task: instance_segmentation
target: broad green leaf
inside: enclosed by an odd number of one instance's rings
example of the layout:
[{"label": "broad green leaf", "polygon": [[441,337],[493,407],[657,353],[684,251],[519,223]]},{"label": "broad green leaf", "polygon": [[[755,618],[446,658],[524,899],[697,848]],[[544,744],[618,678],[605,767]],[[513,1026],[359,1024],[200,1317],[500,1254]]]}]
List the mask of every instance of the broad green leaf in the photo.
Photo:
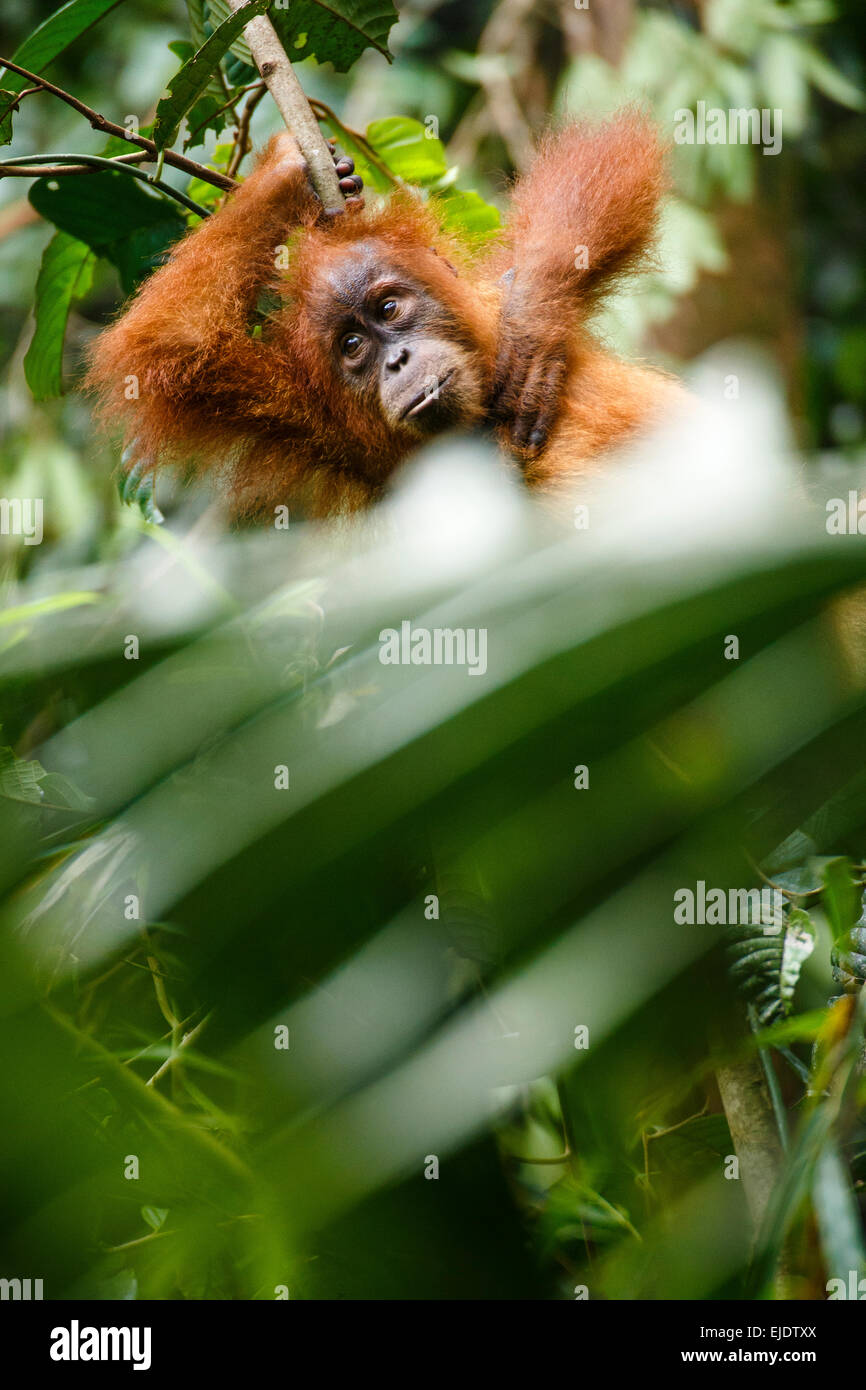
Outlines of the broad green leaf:
[{"label": "broad green leaf", "polygon": [[234,38],[252,18],[265,12],[268,0],[251,0],[242,10],[233,13],[221,23],[202,47],[185,63],[168,84],[168,95],[158,102],[152,139],[161,150],[171,145],[176,138],[182,119],[206,89],[212,75]]},{"label": "broad green leaf", "polygon": [[[207,0],[204,10],[205,16],[203,27],[203,37],[197,41],[199,48],[219,25],[229,19],[233,12],[226,0]],[[253,58],[242,32],[230,44],[229,54],[234,56],[237,61],[248,68],[254,78],[257,74]],[[231,80],[241,85],[249,78],[230,75]]]},{"label": "broad green leaf", "polygon": [[87,293],[91,286],[96,257],[89,246],[66,232],[58,231],[45,248],[36,284],[35,301],[36,329],[24,360],[25,377],[33,395],[38,401],[62,394],[62,357],[67,319],[72,302]]},{"label": "broad green leaf", "polygon": [[170,248],[185,231],[185,224],[182,219],[168,216],[164,220],[135,229],[132,233],[105,247],[102,254],[117,267],[124,292],[128,294],[135,290],[139,284],[163,263]]},{"label": "broad green leaf", "polygon": [[449,173],[445,149],[440,139],[429,137],[427,127],[419,121],[408,117],[397,116],[377,120],[368,126],[366,136],[376,153],[400,179],[428,188],[440,183]]},{"label": "broad green leaf", "polygon": [[[212,129],[217,136],[221,133],[230,117],[230,109],[224,109],[227,95],[215,71],[211,75],[203,92],[187,113],[187,125],[183,148],[188,149],[203,143],[208,129]],[[184,40],[169,42],[169,48],[184,64],[194,56],[197,46]]]},{"label": "broad green leaf", "polygon": [[[129,179],[121,172],[101,171],[90,175],[82,175],[73,180],[42,179],[35,181],[30,190],[30,201],[41,215],[101,253],[105,247],[143,227],[157,225],[173,214],[172,205],[160,196],[147,192],[140,182]],[[181,216],[174,213],[179,226],[184,225]]]},{"label": "broad green leaf", "polygon": [[270,16],[289,56],[295,62],[314,56],[319,63],[331,62],[337,72],[347,72],[367,47],[375,48],[387,58],[391,58],[387,45],[390,30],[399,17],[390,0],[326,0],[294,0],[288,10],[272,8]]},{"label": "broad green leaf", "polygon": [[[112,10],[123,0],[71,0],[51,15],[12,53],[12,61],[38,74],[71,44]],[[28,85],[27,79],[8,70],[3,82],[4,88],[16,94]],[[0,95],[0,119],[9,108]]]},{"label": "broad green leaf", "polygon": [[186,222],[170,201],[146,191],[141,183],[121,173],[105,171],[68,180],[38,179],[30,189],[30,200],[39,213],[61,230],[85,243],[99,255],[115,264],[120,272],[124,289],[128,292],[148,273],[160,256],[186,230]]},{"label": "broad green leaf", "polygon": [[366,192],[389,193],[394,187],[394,180],[371,162],[366,146],[353,138],[351,134],[345,131],[335,122],[325,119],[322,126],[328,130],[338,143],[340,148],[352,157],[355,163],[356,172],[363,180]]}]

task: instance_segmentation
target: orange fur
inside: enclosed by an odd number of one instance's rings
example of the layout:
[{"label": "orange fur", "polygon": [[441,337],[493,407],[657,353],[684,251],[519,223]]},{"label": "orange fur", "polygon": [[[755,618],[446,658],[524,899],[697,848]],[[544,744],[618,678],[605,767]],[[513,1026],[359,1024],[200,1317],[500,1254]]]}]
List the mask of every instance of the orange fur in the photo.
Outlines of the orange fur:
[{"label": "orange fur", "polygon": [[[650,125],[628,113],[599,128],[574,126],[545,139],[533,168],[514,190],[509,221],[495,249],[478,259],[445,233],[433,211],[409,194],[394,195],[384,207],[325,220],[300,167],[282,160],[278,141],[271,142],[251,175],[220,211],[187,236],[92,347],[87,385],[99,394],[102,419],[123,428],[130,461],[173,462],[221,472],[238,511],[258,512],[288,501],[317,516],[352,510],[374,501],[412,447],[411,438],[387,424],[373,402],[348,389],[322,342],[316,314],[330,293],[329,270],[372,243],[392,265],[402,266],[450,311],[454,337],[477,364],[483,388],[465,423],[484,418],[497,373],[507,372],[495,417],[503,443],[514,443],[509,426],[514,417],[550,411],[550,434],[538,457],[519,444],[515,450],[530,486],[551,487],[581,472],[664,409],[674,389],[663,375],[614,360],[594,342],[584,324],[603,290],[643,258],[651,242],[664,183],[662,154]],[[258,337],[250,332],[250,317],[263,287],[276,295],[281,306],[267,318]],[[275,251],[282,243],[290,247],[290,271],[275,271]],[[576,250],[583,245],[589,253],[584,267]]]}]

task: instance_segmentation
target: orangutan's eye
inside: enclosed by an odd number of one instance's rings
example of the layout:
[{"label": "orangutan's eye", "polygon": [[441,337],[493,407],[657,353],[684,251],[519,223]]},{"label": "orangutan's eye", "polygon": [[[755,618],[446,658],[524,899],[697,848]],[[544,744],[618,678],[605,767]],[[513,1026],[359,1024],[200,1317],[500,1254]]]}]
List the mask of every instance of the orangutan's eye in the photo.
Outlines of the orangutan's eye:
[{"label": "orangutan's eye", "polygon": [[344,336],[340,345],[342,354],[348,358],[354,358],[358,356],[364,345],[364,340],[358,333],[349,333]]}]

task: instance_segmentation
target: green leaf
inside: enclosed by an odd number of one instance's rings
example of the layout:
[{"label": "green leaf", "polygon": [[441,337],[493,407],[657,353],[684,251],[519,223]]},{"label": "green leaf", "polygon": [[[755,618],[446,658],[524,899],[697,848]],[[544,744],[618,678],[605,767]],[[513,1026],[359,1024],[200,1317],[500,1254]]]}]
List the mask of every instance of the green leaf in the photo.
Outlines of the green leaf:
[{"label": "green leaf", "polygon": [[[184,138],[183,149],[187,150],[203,143],[208,130],[213,129],[215,135],[219,135],[225,127],[231,114],[229,108],[224,110],[227,94],[215,71],[211,76],[202,94],[187,113],[188,134]],[[169,42],[169,48],[184,64],[193,57],[198,46],[184,40]],[[206,32],[200,43],[206,42]]]},{"label": "green leaf", "polygon": [[235,37],[252,18],[265,12],[268,0],[251,0],[242,10],[234,12],[220,24],[208,40],[178,71],[168,84],[168,95],[158,103],[152,139],[161,150],[171,145],[176,138],[183,117],[206,89],[213,73]]},{"label": "green leaf", "polygon": [[68,591],[17,605],[0,610],[0,628],[12,626],[21,623],[28,623],[33,618],[54,614],[74,607],[100,603],[101,597],[98,593],[91,591]]},{"label": "green leaf", "polygon": [[8,88],[0,88],[0,145],[8,144],[12,141],[13,129],[13,117],[12,104],[17,98],[17,93]]},{"label": "green leaf", "polygon": [[[12,55],[12,61],[38,74],[79,37],[120,4],[123,0],[70,0],[42,23],[18,48]],[[4,97],[8,92],[19,93],[27,84],[27,79],[8,71],[4,81]],[[10,109],[0,95],[0,121]]]},{"label": "green leaf", "polygon": [[[30,189],[30,201],[41,215],[101,253],[108,246],[142,227],[156,225],[171,214],[171,205],[159,196],[145,191],[141,184],[128,179],[121,173],[102,171],[77,177],[72,188],[72,180],[38,179]],[[179,225],[184,221],[179,214],[174,214]]]},{"label": "green leaf", "polygon": [[375,48],[390,61],[391,55],[387,46],[390,30],[400,16],[389,0],[313,0],[294,0],[288,10],[273,9],[270,16],[289,57],[295,62],[314,56],[319,63],[330,62],[338,72],[347,72],[366,48]]},{"label": "green leaf", "polygon": [[790,1005],[804,964],[814,950],[816,936],[815,929],[807,912],[797,907],[790,912],[787,923],[780,974],[780,991],[782,1000],[786,1005]]},{"label": "green leaf", "polygon": [[167,252],[186,228],[182,219],[168,216],[159,222],[135,229],[133,232],[104,248],[103,255],[117,267],[123,289],[126,294],[132,293],[142,281],[164,262]]},{"label": "green leaf", "polygon": [[853,1190],[849,1173],[834,1142],[829,1138],[815,1167],[812,1187],[817,1223],[828,1276],[842,1279],[847,1283],[850,1271],[855,1270],[859,1277],[866,1269],[866,1252],[858,1212],[857,1198]]},{"label": "green leaf", "polygon": [[41,805],[44,796],[39,784],[45,774],[45,770],[38,761],[27,761],[16,758],[10,747],[0,747],[0,797],[20,802]]},{"label": "green leaf", "polygon": [[144,1221],[152,1230],[157,1231],[163,1226],[169,1213],[169,1209],[155,1207],[150,1205],[141,1207],[141,1214]]},{"label": "green leaf", "polygon": [[481,243],[487,240],[501,225],[501,217],[498,209],[484,200],[477,192],[469,190],[449,189],[436,197],[442,212],[442,221],[445,227],[467,240]]},{"label": "green leaf", "polygon": [[206,40],[207,34],[205,27],[204,14],[205,7],[204,0],[186,0],[186,6],[188,14],[191,35],[194,48],[200,48]]},{"label": "green leaf", "polygon": [[853,110],[862,111],[866,105],[866,95],[837,68],[832,64],[817,50],[808,45],[803,46],[803,68],[811,83],[832,100]]},{"label": "green leaf", "polygon": [[195,46],[187,40],[175,40],[168,43],[169,50],[184,63],[193,57],[196,50]]},{"label": "green leaf", "polygon": [[216,137],[220,135],[231,118],[231,109],[225,106],[226,99],[222,94],[218,96],[208,90],[193,104],[188,113],[188,134],[184,137],[183,147],[185,151],[203,144],[208,131],[212,130]]},{"label": "green leaf", "polygon": [[861,909],[861,892],[853,878],[849,861],[844,857],[838,857],[830,860],[825,864],[822,875],[825,885],[823,904],[835,942],[847,934],[858,919]]},{"label": "green leaf", "polygon": [[35,302],[36,329],[24,360],[25,377],[35,399],[42,400],[62,394],[62,356],[67,319],[72,302],[87,293],[92,284],[95,255],[87,244],[65,232],[58,230],[45,249],[36,283]]},{"label": "green leaf", "polygon": [[94,799],[84,793],[68,778],[60,773],[46,772],[41,781],[41,786],[44,796],[44,804],[66,809],[84,811],[94,804]]},{"label": "green leaf", "polygon": [[[226,0],[207,0],[205,21],[203,26],[204,36],[198,43],[199,48],[219,25],[225,22],[233,13]],[[231,80],[239,85],[257,76],[257,71],[247,42],[241,31],[230,45],[229,53],[235,56],[235,60],[249,70],[252,77],[231,76]]]},{"label": "green leaf", "polygon": [[117,266],[124,288],[128,292],[152,269],[157,260],[186,230],[186,222],[170,201],[146,191],[142,185],[123,174],[105,171],[71,180],[38,179],[30,188],[30,201],[40,214],[63,231],[85,243],[94,251]]},{"label": "green leaf", "polygon": [[[138,508],[145,521],[158,525],[162,524],[164,517],[156,503],[154,495],[155,482],[152,463],[148,460],[137,460],[118,477],[118,494],[124,505]],[[123,452],[122,463],[126,466],[128,459],[134,453],[135,441]]]},{"label": "green leaf", "polygon": [[730,973],[744,996],[754,1004],[760,1024],[764,1026],[784,1017],[788,1013],[803,965],[814,949],[815,931],[808,914],[797,907],[785,916],[781,931],[767,935],[764,928],[775,926],[770,920],[751,922],[729,928],[725,938]]},{"label": "green leaf", "polygon": [[237,41],[225,56],[222,63],[227,79],[232,87],[242,87],[256,80],[258,73],[250,58],[249,63],[237,56],[234,50],[238,47]]},{"label": "green leaf", "polygon": [[427,127],[419,121],[402,115],[373,121],[367,128],[366,136],[376,153],[400,179],[428,188],[441,182],[449,173],[445,147],[439,139],[429,137]]}]

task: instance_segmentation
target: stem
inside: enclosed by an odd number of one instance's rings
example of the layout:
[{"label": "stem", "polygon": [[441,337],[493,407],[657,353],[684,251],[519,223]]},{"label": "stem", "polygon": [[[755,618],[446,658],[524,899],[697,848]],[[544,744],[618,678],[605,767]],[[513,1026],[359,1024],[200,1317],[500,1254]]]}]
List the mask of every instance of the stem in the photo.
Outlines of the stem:
[{"label": "stem", "polygon": [[187,132],[187,144],[194,135],[218,115],[231,108],[233,116],[237,119],[236,106],[242,96],[252,90],[264,89],[261,83],[257,81],[242,87],[235,93],[213,113]]},{"label": "stem", "polygon": [[252,114],[268,89],[263,84],[257,84],[253,93],[246,102],[236,129],[234,143],[234,148],[226,170],[228,176],[233,178],[244,157],[250,148],[249,131]]},{"label": "stem", "polygon": [[[96,160],[97,156],[56,154],[49,156],[18,156],[7,159],[0,159],[0,175],[5,176],[32,177],[46,177],[54,175],[83,174],[90,172],[92,164],[81,162]],[[141,149],[126,155],[113,157],[104,161],[112,166],[120,166],[149,161],[149,154]],[[49,167],[37,167],[52,159],[62,160],[74,159],[76,163],[59,165],[55,168]]]},{"label": "stem", "polygon": [[[85,117],[93,128],[105,134],[113,135],[149,152],[153,160],[157,159],[159,152],[154,142],[146,137],[132,134],[124,127],[110,121],[80,100],[56,85],[7,59],[0,55],[0,66],[21,75],[41,89],[54,95]],[[237,186],[234,181],[185,156],[166,150],[163,157],[166,163],[225,191],[231,191]]]},{"label": "stem", "polygon": [[[758,1053],[772,1105],[782,1149],[787,1150],[789,1141],[787,1117],[777,1076],[773,1067],[769,1051],[765,1047],[759,1046]],[[759,1031],[757,1016],[753,1006],[749,1004],[748,1009],[749,1024],[754,1035]]]},{"label": "stem", "polygon": [[[10,174],[20,176],[28,175],[37,177],[60,176],[72,173],[86,173],[92,168],[118,168],[179,202],[197,215],[205,217],[210,215],[209,210],[169,185],[137,168],[128,162],[130,156],[123,156],[116,159],[90,155],[76,155],[53,154],[49,155],[19,157],[0,163],[0,177]],[[51,166],[54,160],[71,162]]]},{"label": "stem", "polygon": [[179,1042],[173,1045],[172,1051],[155,1073],[149,1078],[145,1085],[151,1087],[168,1071],[178,1062],[182,1050],[188,1047],[198,1039],[212,1016],[208,1014],[191,1030],[183,1035]]},{"label": "stem", "polygon": [[[751,1055],[716,1067],[716,1079],[734,1147],[739,1161],[744,1194],[755,1232],[759,1230],[774,1189],[778,1186],[783,1164],[783,1150],[765,1075],[759,1059]],[[724,1036],[716,1036],[714,1040],[719,1050],[731,1042],[751,1037],[738,1006],[730,1006]]]},{"label": "stem", "polygon": [[[288,57],[269,18],[265,15],[252,19],[244,28],[243,33],[260,74],[267,86],[289,131],[294,137],[309,168],[310,180],[327,213],[331,214],[343,211],[345,204],[330,151]],[[241,8],[244,0],[227,0],[234,12]]]}]

